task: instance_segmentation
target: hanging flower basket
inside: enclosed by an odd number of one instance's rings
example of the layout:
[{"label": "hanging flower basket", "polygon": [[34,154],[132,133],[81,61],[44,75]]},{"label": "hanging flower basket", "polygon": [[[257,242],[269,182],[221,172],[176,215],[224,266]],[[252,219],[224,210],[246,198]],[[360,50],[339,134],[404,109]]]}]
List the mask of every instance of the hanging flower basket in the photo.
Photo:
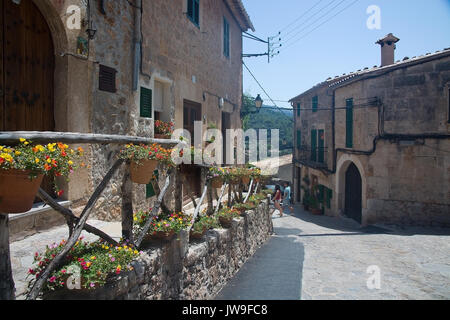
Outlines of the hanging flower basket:
[{"label": "hanging flower basket", "polygon": [[207,229],[205,226],[201,232],[196,232],[193,230],[190,231],[190,239],[198,239],[196,240],[202,239],[205,234],[206,234],[207,230]]},{"label": "hanging flower basket", "polygon": [[211,182],[212,187],[218,189],[216,188],[221,188],[223,185],[223,179],[220,177],[216,177],[212,179]]},{"label": "hanging flower basket", "polygon": [[248,185],[250,182],[250,178],[248,176],[244,176],[243,178],[242,176],[242,182],[244,185]]},{"label": "hanging flower basket", "polygon": [[0,170],[0,213],[7,214],[15,214],[29,211],[32,207],[37,193],[43,178],[43,174],[40,174],[33,178],[30,178],[31,171],[24,171],[13,169],[8,170]]},{"label": "hanging flower basket", "polygon": [[155,139],[171,139],[171,135],[165,134],[159,134],[155,133],[154,136]]},{"label": "hanging flower basket", "polygon": [[222,227],[225,228],[231,228],[232,224],[232,222],[233,218],[231,217],[225,217],[219,216],[219,221]]},{"label": "hanging flower basket", "polygon": [[157,240],[168,241],[172,239],[175,234],[175,231],[171,230],[173,231],[163,232],[165,231],[156,231],[152,234],[148,236],[148,239],[153,240]]},{"label": "hanging flower basket", "polygon": [[138,184],[145,184],[145,185],[149,184],[153,176],[153,174],[157,166],[158,162],[159,161],[144,159],[146,160],[141,160],[137,163],[133,161],[131,162],[130,169],[131,181]]}]

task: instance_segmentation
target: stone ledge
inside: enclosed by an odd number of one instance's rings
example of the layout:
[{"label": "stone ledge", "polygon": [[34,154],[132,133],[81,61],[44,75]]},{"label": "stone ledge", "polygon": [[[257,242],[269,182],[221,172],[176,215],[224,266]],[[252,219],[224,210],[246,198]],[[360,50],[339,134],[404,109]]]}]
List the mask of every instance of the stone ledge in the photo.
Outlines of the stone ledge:
[{"label": "stone ledge", "polygon": [[268,201],[264,200],[255,210],[249,211],[240,218],[234,220],[230,229],[216,229],[208,231],[203,240],[189,243],[189,234],[185,231],[169,242],[164,242],[145,248],[140,259],[131,263],[134,269],[117,277],[113,277],[104,287],[90,291],[74,291],[64,290],[50,293],[43,298],[51,300],[166,300],[184,300],[213,299],[233,276],[238,272],[240,268],[270,237],[273,230]]},{"label": "stone ledge", "polygon": [[[66,221],[62,215],[50,207],[42,204],[36,204],[30,211],[21,214],[9,215],[9,222],[10,242],[18,241],[37,233],[51,228],[57,226],[63,225]],[[71,205],[71,201],[62,201],[58,203],[67,208]]]}]

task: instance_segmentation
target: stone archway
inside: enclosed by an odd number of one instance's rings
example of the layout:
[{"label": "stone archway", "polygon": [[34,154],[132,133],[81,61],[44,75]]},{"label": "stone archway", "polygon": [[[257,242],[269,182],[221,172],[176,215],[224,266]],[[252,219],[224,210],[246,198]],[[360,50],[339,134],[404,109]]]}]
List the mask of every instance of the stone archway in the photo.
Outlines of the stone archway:
[{"label": "stone archway", "polygon": [[[345,210],[351,208],[354,210],[358,209],[360,212],[360,217],[357,217],[355,213],[349,217],[354,219],[363,225],[365,225],[365,210],[367,207],[367,200],[366,196],[367,192],[367,184],[364,167],[358,156],[348,154],[344,154],[339,158],[337,167],[336,182],[336,207],[342,216],[347,216],[350,214]],[[352,190],[348,190],[348,184],[347,177],[354,178],[353,185],[356,198],[360,197],[360,208],[354,207],[345,201],[357,201],[348,193]],[[358,178],[360,179],[359,184],[358,183]]]}]

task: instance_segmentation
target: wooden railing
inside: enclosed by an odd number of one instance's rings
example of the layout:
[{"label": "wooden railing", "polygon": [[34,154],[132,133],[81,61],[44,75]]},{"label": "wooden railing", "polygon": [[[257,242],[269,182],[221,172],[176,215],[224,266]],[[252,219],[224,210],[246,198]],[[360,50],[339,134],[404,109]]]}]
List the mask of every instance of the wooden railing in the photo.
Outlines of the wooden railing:
[{"label": "wooden railing", "polygon": [[[116,172],[126,161],[118,158],[106,174],[89,199],[79,218],[70,210],[60,205],[41,188],[38,193],[42,201],[64,216],[69,228],[69,237],[63,249],[49,264],[34,284],[27,297],[28,301],[36,299],[51,273],[63,264],[64,259],[79,238],[83,230],[93,234],[113,245],[119,245],[114,239],[102,231],[88,224],[87,221],[94,208],[97,201]],[[0,132],[0,144],[15,144],[22,138],[38,143],[62,142],[72,144],[118,144],[139,143],[148,144],[157,143],[162,145],[173,146],[184,142],[177,140],[115,135],[91,134],[59,132]],[[14,282],[12,276],[9,248],[8,216],[0,214],[0,299],[14,299]],[[124,180],[122,196],[122,234],[137,248],[141,246],[143,240],[151,225],[151,218],[147,221],[140,233],[135,238],[133,234],[133,209],[130,183],[128,171],[125,172],[127,176]],[[220,208],[222,199],[228,186],[228,203],[229,207],[236,199],[243,201],[241,185],[238,190],[224,183],[215,208],[209,208],[208,212],[216,214]],[[164,205],[163,201],[166,193],[171,183],[171,173],[169,169],[164,186],[161,190],[155,188],[157,199],[151,212],[151,216],[156,216]],[[191,222],[190,230],[196,220],[205,197],[211,190],[211,182],[207,181],[198,204],[194,203],[195,209]],[[253,180],[251,180],[245,203],[252,192]],[[253,192],[258,192],[259,182]],[[208,201],[208,206],[212,205],[212,201]]]}]

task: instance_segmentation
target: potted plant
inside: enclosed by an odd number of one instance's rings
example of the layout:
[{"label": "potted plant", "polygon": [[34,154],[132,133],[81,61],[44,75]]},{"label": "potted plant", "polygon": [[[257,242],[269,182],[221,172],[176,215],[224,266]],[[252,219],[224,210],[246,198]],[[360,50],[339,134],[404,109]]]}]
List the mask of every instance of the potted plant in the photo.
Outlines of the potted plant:
[{"label": "potted plant", "polygon": [[154,171],[159,163],[169,166],[173,166],[174,165],[171,159],[171,154],[172,150],[163,148],[160,144],[147,145],[141,144],[140,145],[128,144],[120,153],[119,157],[130,161],[130,171],[131,179],[134,183],[141,184],[149,184],[153,176]]},{"label": "potted plant", "polygon": [[[98,289],[104,285],[110,278],[132,269],[131,262],[139,257],[141,253],[126,243],[123,243],[115,247],[102,241],[86,242],[81,237],[65,258],[61,266],[51,274],[43,289],[44,297],[54,291],[66,289],[87,291]],[[42,253],[35,252],[33,267],[29,269],[27,278],[31,278],[28,285],[30,289],[51,261],[62,251],[66,244],[66,240],[62,240],[59,244],[55,243],[46,247],[46,250]],[[70,276],[77,276],[78,271],[80,287],[69,287],[68,280]]]},{"label": "potted plant", "polygon": [[219,225],[217,218],[212,216],[201,216],[194,224],[190,232],[190,238],[193,239],[200,239],[205,235],[208,230],[218,227]]},{"label": "potted plant", "polygon": [[225,207],[220,210],[219,211],[218,215],[221,226],[225,228],[230,228],[232,223],[233,218],[237,218],[240,216],[239,211],[234,208]]},{"label": "potted plant", "polygon": [[30,210],[44,175],[56,177],[68,177],[78,166],[83,151],[81,147],[76,150],[70,149],[67,144],[59,143],[50,143],[46,145],[33,145],[32,142],[25,139],[20,139],[20,143],[16,146],[12,147],[8,146],[0,146],[0,213],[11,214],[26,212]]},{"label": "potted plant", "polygon": [[156,120],[155,123],[155,138],[166,139],[170,139],[171,136],[173,132],[174,127],[174,123],[172,122],[165,122],[160,120]]},{"label": "potted plant", "polygon": [[146,236],[146,240],[170,240],[176,234],[190,225],[190,217],[186,215],[181,212],[177,213],[173,213],[166,215],[151,217],[149,212],[141,211],[134,215],[135,233],[139,233],[143,226],[144,226],[148,219],[152,220],[150,227]]},{"label": "potted plant", "polygon": [[224,168],[215,167],[211,167],[209,170],[208,175],[209,179],[211,179],[211,184],[213,188],[221,188],[225,180],[226,180],[227,172]]}]

